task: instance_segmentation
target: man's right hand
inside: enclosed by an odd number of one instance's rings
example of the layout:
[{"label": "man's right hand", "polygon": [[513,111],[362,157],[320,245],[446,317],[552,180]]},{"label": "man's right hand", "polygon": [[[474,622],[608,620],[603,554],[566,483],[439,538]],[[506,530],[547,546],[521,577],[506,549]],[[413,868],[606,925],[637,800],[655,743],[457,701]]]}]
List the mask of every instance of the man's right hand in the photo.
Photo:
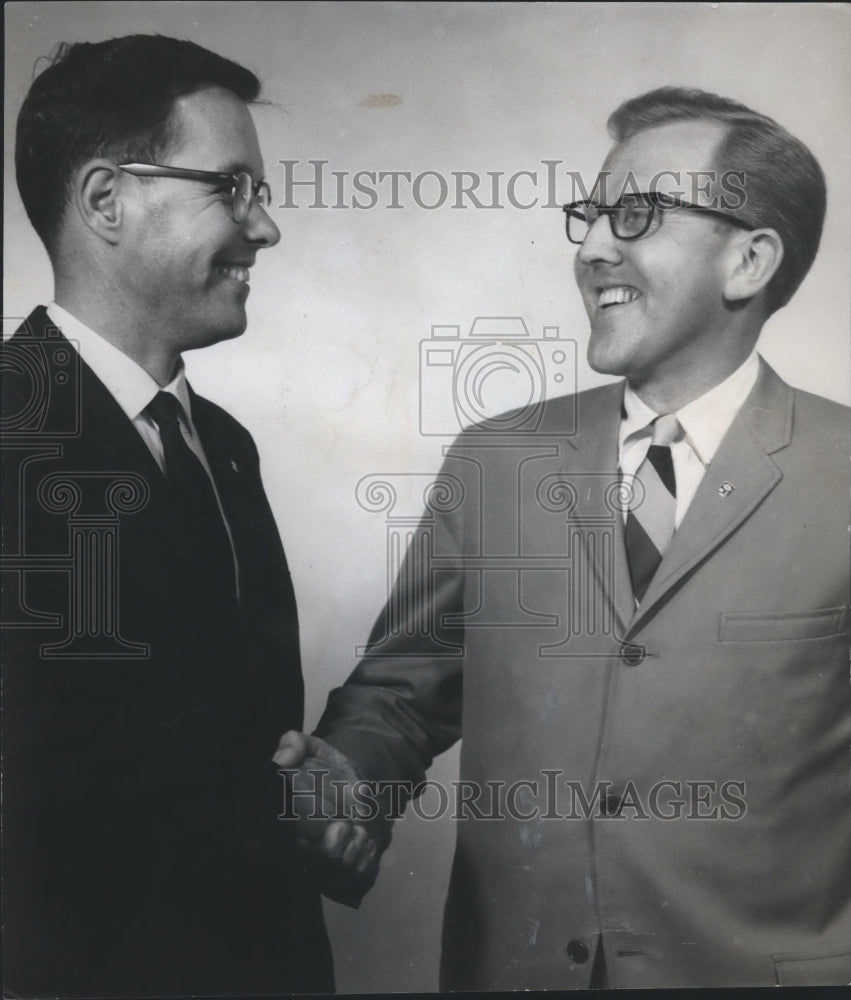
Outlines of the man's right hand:
[{"label": "man's right hand", "polygon": [[356,907],[375,881],[379,870],[379,856],[389,842],[387,827],[375,825],[372,830],[354,819],[352,786],[362,780],[354,764],[343,754],[320,738],[291,730],[284,734],[272,759],[287,774],[289,810],[297,817],[299,845],[310,858],[322,892],[332,900]]}]

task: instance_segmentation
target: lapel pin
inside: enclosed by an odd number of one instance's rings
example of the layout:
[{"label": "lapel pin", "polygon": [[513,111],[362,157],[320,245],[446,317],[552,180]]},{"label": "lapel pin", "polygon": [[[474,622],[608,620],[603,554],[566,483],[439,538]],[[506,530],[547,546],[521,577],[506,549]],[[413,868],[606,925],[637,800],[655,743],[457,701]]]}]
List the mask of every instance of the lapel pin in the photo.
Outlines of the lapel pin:
[{"label": "lapel pin", "polygon": [[233,471],[238,473],[239,469],[237,463],[234,459],[231,459],[230,462],[231,467]]},{"label": "lapel pin", "polygon": [[718,494],[722,497],[726,498],[734,491],[735,487],[729,482],[725,481],[718,488]]}]

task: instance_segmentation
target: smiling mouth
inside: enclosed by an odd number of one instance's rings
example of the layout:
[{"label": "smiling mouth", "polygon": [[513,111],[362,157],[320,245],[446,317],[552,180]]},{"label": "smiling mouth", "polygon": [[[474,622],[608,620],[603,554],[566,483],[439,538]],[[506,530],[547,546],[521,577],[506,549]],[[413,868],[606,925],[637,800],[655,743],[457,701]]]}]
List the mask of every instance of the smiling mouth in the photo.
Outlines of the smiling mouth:
[{"label": "smiling mouth", "polygon": [[216,272],[234,280],[244,285],[248,285],[250,275],[247,267],[237,265],[221,264],[217,264],[213,266]]},{"label": "smiling mouth", "polygon": [[607,308],[627,304],[641,297],[641,293],[636,289],[630,286],[622,285],[603,288],[596,289],[598,295],[597,304],[598,308]]}]

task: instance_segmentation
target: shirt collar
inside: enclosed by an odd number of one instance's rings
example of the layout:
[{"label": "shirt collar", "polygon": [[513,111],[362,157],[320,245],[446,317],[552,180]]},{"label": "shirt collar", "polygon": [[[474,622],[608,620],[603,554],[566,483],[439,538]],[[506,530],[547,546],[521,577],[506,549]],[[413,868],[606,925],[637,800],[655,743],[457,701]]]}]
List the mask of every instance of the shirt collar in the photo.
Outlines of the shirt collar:
[{"label": "shirt collar", "polygon": [[166,386],[160,387],[150,374],[118,348],[55,302],[51,302],[47,309],[48,316],[78,351],[82,359],[106,387],[128,417],[133,420],[139,417],[150,402],[161,389],[176,395],[188,420],[192,420],[189,390],[182,357],[179,362],[175,376]]},{"label": "shirt collar", "polygon": [[[734,417],[745,401],[756,381],[759,371],[759,356],[754,350],[741,366],[723,381],[677,411],[676,415],[685,433],[685,438],[704,464],[708,464],[714,456]],[[643,429],[658,416],[635,392],[627,382],[624,394],[624,406],[618,442],[621,448],[630,435]]]}]

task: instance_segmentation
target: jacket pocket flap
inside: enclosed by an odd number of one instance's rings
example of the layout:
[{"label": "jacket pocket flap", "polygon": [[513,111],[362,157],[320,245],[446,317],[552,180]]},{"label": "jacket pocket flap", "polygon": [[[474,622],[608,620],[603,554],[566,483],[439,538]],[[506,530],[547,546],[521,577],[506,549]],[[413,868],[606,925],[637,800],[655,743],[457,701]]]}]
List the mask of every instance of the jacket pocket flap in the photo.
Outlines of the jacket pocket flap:
[{"label": "jacket pocket flap", "polygon": [[720,613],[720,640],[734,642],[757,641],[783,641],[818,638],[837,634],[842,631],[847,609],[843,606],[804,612],[779,612],[763,614]]}]

